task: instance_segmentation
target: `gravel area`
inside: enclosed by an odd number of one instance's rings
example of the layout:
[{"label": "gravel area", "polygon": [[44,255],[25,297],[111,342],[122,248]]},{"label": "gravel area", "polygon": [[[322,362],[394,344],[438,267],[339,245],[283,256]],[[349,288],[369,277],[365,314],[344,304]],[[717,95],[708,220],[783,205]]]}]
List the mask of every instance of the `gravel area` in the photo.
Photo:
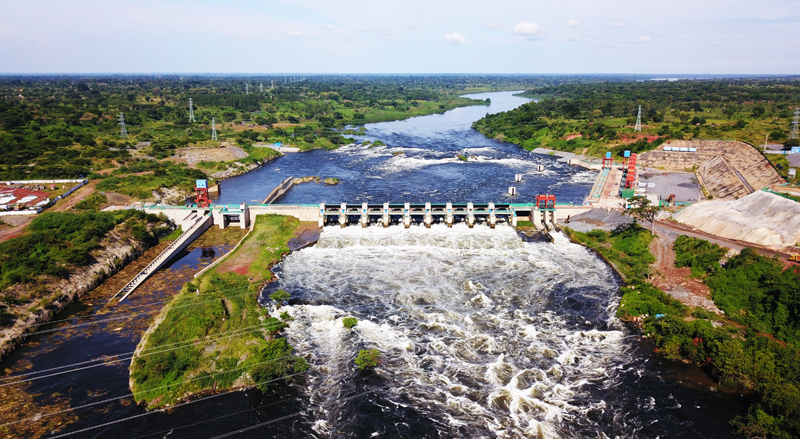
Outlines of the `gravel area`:
[{"label": "gravel area", "polygon": [[621,225],[625,225],[632,222],[633,218],[615,210],[608,211],[604,209],[592,209],[592,210],[570,218],[570,223],[566,224],[564,220],[559,220],[560,225],[569,227],[574,230],[581,232],[587,232],[596,229],[600,229],[610,231]]}]

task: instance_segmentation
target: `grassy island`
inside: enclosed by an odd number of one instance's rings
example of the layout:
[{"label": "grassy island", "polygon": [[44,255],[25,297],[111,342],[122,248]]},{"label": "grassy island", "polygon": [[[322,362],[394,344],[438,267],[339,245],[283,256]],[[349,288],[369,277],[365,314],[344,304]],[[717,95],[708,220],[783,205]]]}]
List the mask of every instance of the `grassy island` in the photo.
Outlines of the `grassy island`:
[{"label": "grassy island", "polygon": [[648,282],[651,273],[649,264],[655,260],[648,247],[652,239],[648,231],[635,224],[612,232],[596,230],[585,234],[566,229],[571,238],[599,252],[625,276],[625,284],[620,290],[621,300],[617,316],[641,329],[657,347],[657,352],[669,360],[690,362],[704,369],[714,377],[722,388],[751,394],[756,398],[745,415],[734,418],[731,422],[733,430],[744,437],[777,438],[800,437],[800,348],[797,344],[800,332],[800,275],[792,269],[785,270],[781,261],[760,256],[749,248],[721,264],[725,251],[703,240],[681,237],[674,245],[677,267],[691,267],[693,276],[700,277],[710,287],[715,304],[726,313],[724,317],[699,308],[688,307]]},{"label": "grassy island", "polygon": [[272,277],[268,269],[289,252],[287,243],[298,232],[309,225],[291,217],[265,215],[257,218],[254,228],[237,248],[219,264],[194,281],[185,285],[181,293],[169,303],[154,325],[143,338],[131,367],[131,387],[136,401],[152,408],[171,405],[193,395],[218,392],[243,387],[257,386],[263,389],[276,380],[294,376],[307,370],[308,366],[303,358],[295,355],[281,333],[288,323],[257,303],[260,286]]}]

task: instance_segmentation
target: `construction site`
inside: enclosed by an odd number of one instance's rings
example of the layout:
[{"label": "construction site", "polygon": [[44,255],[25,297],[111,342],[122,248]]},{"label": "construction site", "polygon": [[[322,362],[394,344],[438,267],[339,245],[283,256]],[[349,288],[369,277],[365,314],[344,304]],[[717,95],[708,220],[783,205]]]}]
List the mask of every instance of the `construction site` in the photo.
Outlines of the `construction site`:
[{"label": "construction site", "polygon": [[620,164],[608,153],[602,160],[602,167],[594,186],[585,201],[585,205],[608,210],[625,208],[632,196],[645,196],[652,204],[666,208],[659,216],[660,222],[670,223],[720,238],[786,253],[794,253],[800,238],[800,203],[792,198],[792,190],[759,150],[746,143],[728,140],[673,140],[655,149],[638,155],[626,151]]}]

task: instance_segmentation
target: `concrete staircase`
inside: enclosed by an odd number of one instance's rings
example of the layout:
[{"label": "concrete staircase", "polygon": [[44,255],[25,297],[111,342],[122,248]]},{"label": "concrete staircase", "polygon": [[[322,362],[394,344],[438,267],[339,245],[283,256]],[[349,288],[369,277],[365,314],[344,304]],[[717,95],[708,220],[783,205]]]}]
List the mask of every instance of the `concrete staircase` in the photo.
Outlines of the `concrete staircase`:
[{"label": "concrete staircase", "polygon": [[211,214],[195,213],[193,212],[180,223],[185,227],[185,231],[127,284],[117,293],[112,297],[123,296],[118,300],[121,302],[126,298],[142,283],[167,262],[177,253],[181,251],[192,242],[206,230],[212,226],[213,220]]}]

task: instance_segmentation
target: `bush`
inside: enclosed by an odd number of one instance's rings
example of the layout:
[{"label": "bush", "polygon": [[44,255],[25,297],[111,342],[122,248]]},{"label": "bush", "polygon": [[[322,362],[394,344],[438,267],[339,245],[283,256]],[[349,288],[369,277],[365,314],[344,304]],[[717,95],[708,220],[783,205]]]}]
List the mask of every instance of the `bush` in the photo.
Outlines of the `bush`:
[{"label": "bush", "polygon": [[269,296],[276,304],[276,306],[279,310],[283,302],[290,299],[291,295],[284,290],[280,289],[273,293]]},{"label": "bush", "polygon": [[342,319],[342,322],[345,328],[352,328],[356,326],[358,322],[358,319],[354,317],[347,317]]},{"label": "bush", "polygon": [[369,350],[363,349],[359,351],[359,352],[354,362],[358,366],[360,370],[364,370],[368,368],[377,367],[380,357],[380,351],[373,349]]},{"label": "bush", "polygon": [[727,250],[717,245],[704,240],[681,235],[676,241],[673,247],[676,253],[676,258],[675,265],[678,267],[690,267],[694,277],[701,277],[709,273],[716,271],[720,268],[719,262],[723,256],[727,253]]}]

